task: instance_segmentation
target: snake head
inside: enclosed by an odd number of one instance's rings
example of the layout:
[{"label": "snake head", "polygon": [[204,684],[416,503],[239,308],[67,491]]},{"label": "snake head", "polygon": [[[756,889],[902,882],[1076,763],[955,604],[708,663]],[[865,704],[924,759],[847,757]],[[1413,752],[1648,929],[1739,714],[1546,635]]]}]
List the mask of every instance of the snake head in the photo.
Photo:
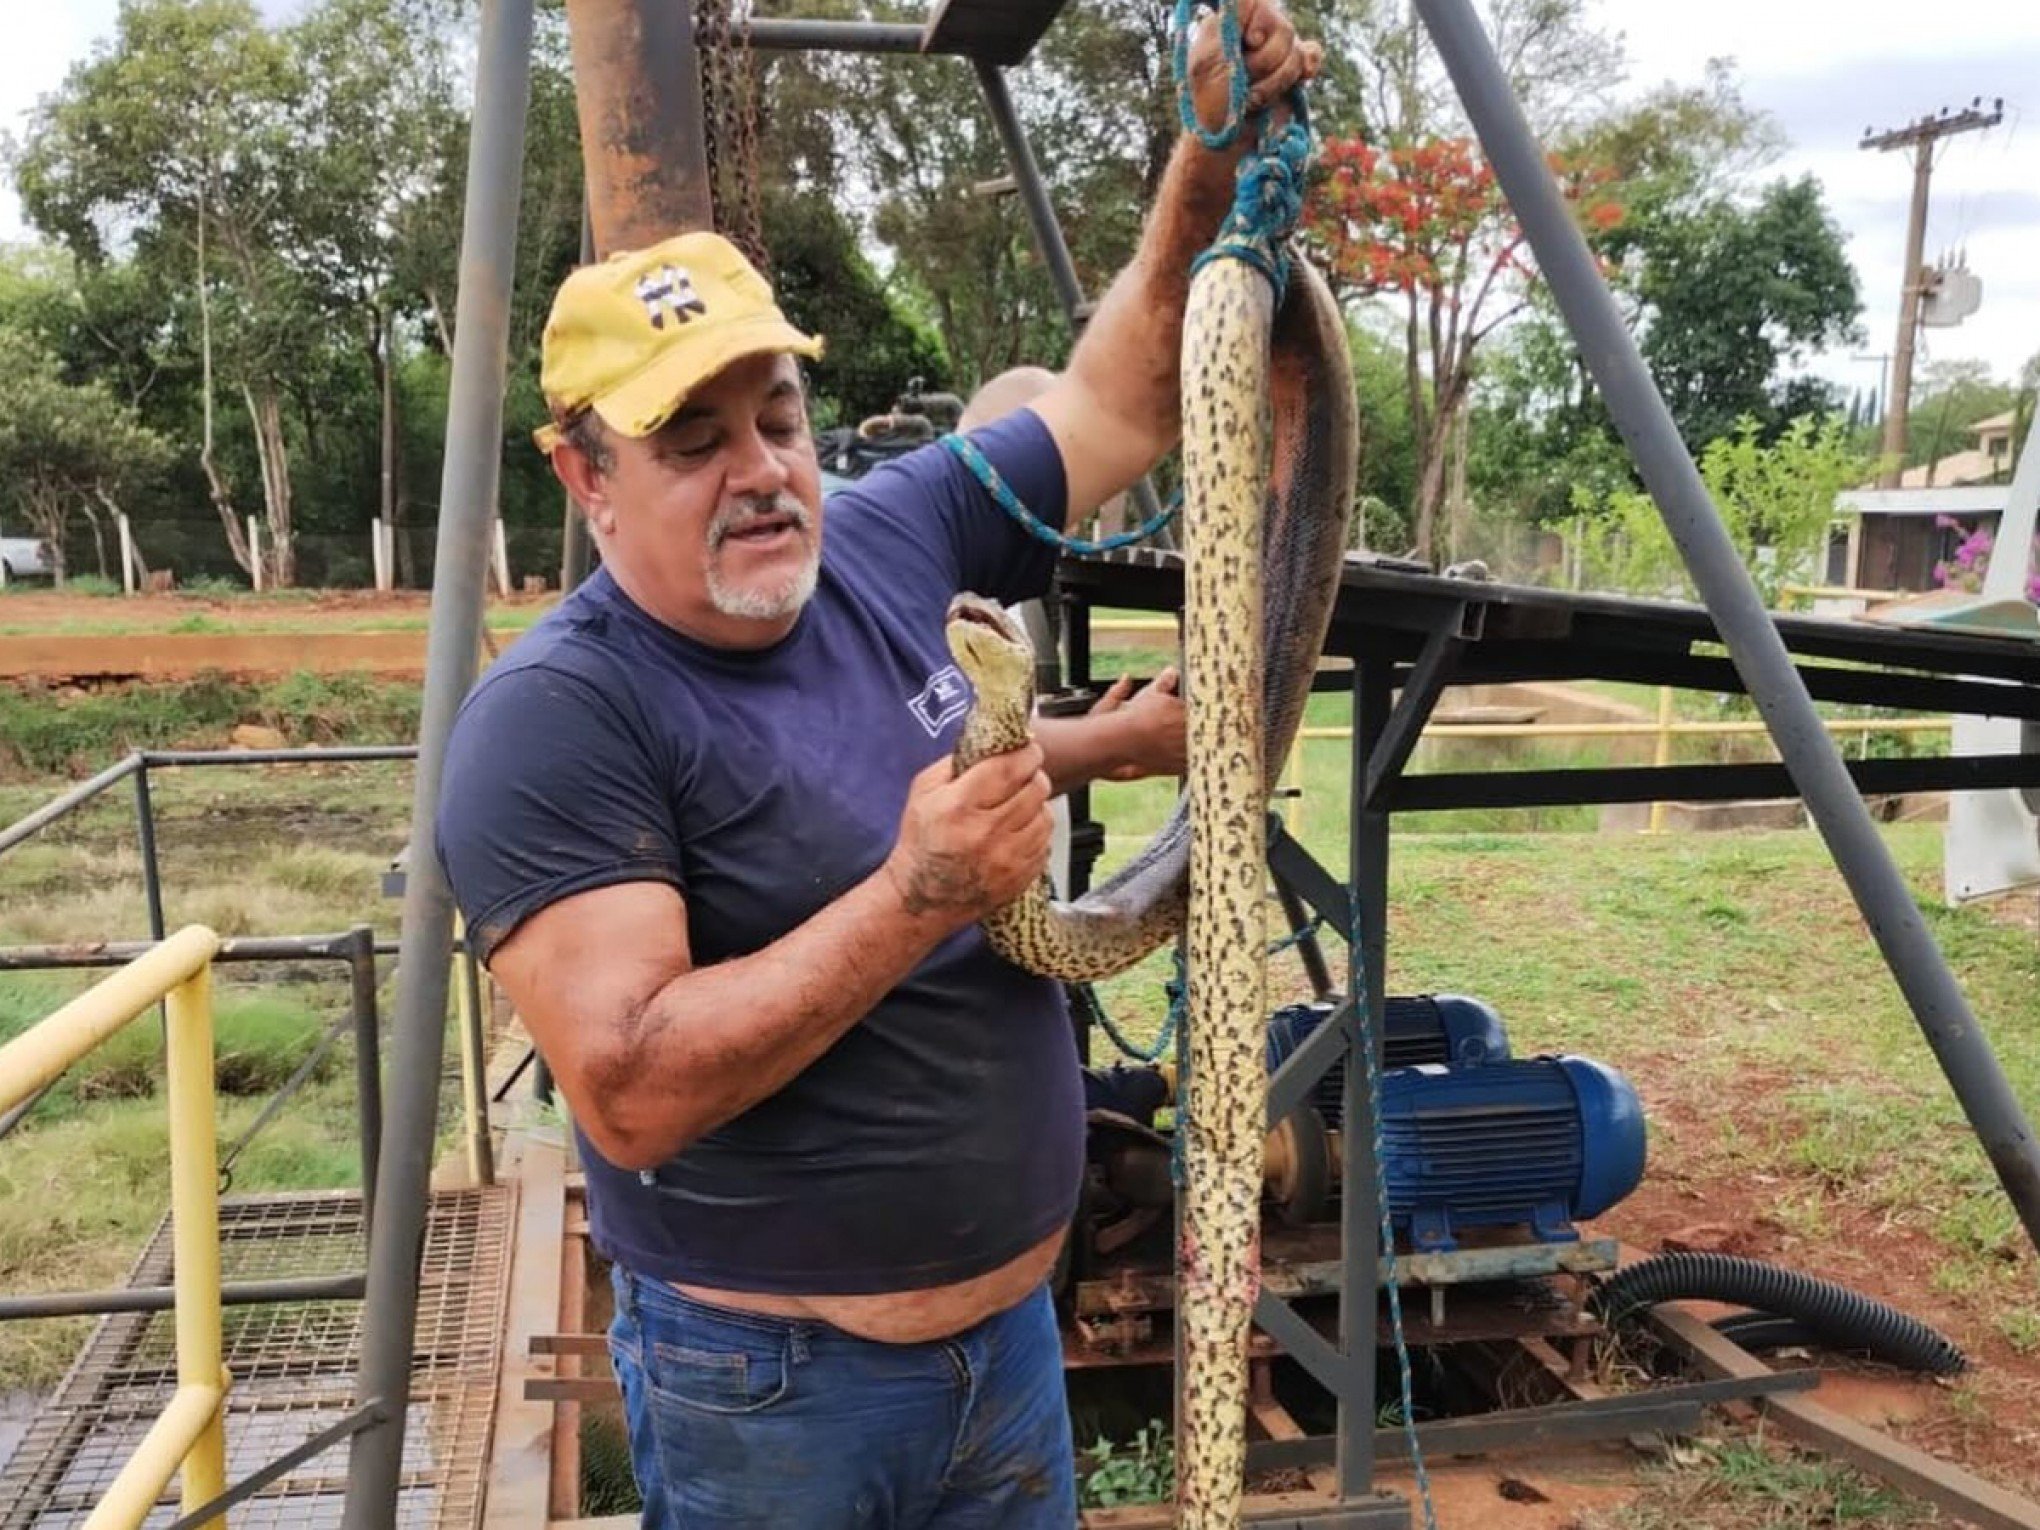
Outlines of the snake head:
[{"label": "snake head", "polygon": [[1031,642],[1023,629],[997,603],[972,593],[961,593],[952,598],[947,611],[945,633],[953,655],[981,696],[1016,692],[1031,696],[1034,656]]}]

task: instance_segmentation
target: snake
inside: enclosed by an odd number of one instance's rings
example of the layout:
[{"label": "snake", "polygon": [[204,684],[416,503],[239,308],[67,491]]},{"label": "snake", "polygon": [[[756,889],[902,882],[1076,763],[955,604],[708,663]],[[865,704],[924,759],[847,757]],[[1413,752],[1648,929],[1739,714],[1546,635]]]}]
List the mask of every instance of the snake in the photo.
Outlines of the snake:
[{"label": "snake", "polygon": [[[1201,656],[1186,649],[1187,690],[1212,698],[1254,691],[1265,714],[1259,773],[1265,782],[1281,770],[1300,726],[1336,596],[1357,461],[1358,432],[1344,322],[1323,278],[1299,257],[1279,312],[1265,280],[1221,281],[1239,262],[1214,262],[1198,275],[1185,321],[1186,542],[1191,564],[1222,565],[1226,608],[1215,625],[1219,644]],[[1126,970],[1183,931],[1191,860],[1191,797],[1186,793],[1148,844],[1111,877],[1076,900],[1058,900],[1049,877],[982,921],[990,945],[1026,971],[1074,982],[1096,981]],[[958,771],[1028,742],[1034,700],[1035,655],[1025,630],[997,603],[966,591],[951,600],[944,625],[948,646],[975,693],[952,754]],[[1252,495],[1251,524],[1228,545],[1207,536],[1209,515],[1199,515],[1200,482],[1230,476]],[[1258,566],[1272,596],[1260,618],[1266,673],[1239,667],[1237,635],[1254,624],[1243,575]],[[1263,431],[1273,438],[1266,466],[1261,460]],[[1256,811],[1265,803],[1265,787],[1254,787]]]},{"label": "snake", "polygon": [[[1020,967],[1067,981],[1093,980],[1125,969],[1182,929],[1188,958],[1186,1049],[1176,1117],[1183,1162],[1176,1287],[1181,1356],[1177,1412],[1177,1524],[1187,1530],[1230,1530],[1240,1522],[1246,1450],[1247,1344],[1260,1282],[1259,1218],[1266,1119],[1266,799],[1301,724],[1337,593],[1357,463],[1358,429],[1343,319],[1321,275],[1296,256],[1279,306],[1268,278],[1242,260],[1209,260],[1194,275],[1184,317],[1182,385],[1186,620],[1183,646],[1188,704],[1188,786],[1164,827],[1126,867],[1080,899],[1059,902],[1048,879],[981,922],[994,949]],[[1024,633],[997,605],[965,593],[951,602],[945,633],[975,695],[953,756],[959,769],[1026,740],[1034,658]]]}]

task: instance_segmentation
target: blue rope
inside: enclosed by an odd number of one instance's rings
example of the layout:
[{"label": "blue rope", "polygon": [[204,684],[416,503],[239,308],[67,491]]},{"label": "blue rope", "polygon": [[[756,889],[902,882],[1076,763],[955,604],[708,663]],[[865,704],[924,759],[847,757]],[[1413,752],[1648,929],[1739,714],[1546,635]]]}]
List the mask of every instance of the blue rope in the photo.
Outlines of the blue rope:
[{"label": "blue rope", "polygon": [[1092,1015],[1108,1037],[1124,1056],[1140,1063],[1155,1063],[1168,1051],[1179,1032],[1185,1008],[1182,955],[1179,947],[1176,959],[1177,971],[1174,979],[1164,985],[1169,1001],[1164,1022],[1154,1041],[1145,1045],[1131,1040],[1115,1024],[1090,985],[1086,984],[1084,989]]},{"label": "blue rope", "polygon": [[1387,1177],[1382,1085],[1372,1007],[1366,998],[1365,965],[1357,890],[1348,888],[1348,895],[1353,912],[1353,927],[1345,933],[1348,945],[1348,995],[1362,1016],[1359,1049],[1365,1065],[1373,1131],[1373,1151],[1379,1221],[1380,1257],[1385,1270],[1393,1341],[1398,1368],[1402,1422],[1427,1530],[1438,1530],[1429,1477],[1420,1446],[1415,1421],[1412,1371],[1403,1320]]},{"label": "blue rope", "polygon": [[[1277,130],[1265,110],[1252,114],[1258,121],[1253,147],[1240,164],[1233,207],[1212,246],[1193,263],[1193,273],[1215,258],[1234,258],[1249,264],[1269,281],[1279,305],[1286,288],[1288,269],[1286,242],[1300,220],[1312,146],[1308,107],[1303,89],[1290,92],[1291,119]],[[1173,24],[1173,64],[1182,126],[1209,149],[1226,149],[1236,143],[1248,118],[1245,108],[1250,91],[1236,0],[1177,0]],[[1207,132],[1196,113],[1188,64],[1190,35],[1201,3],[1217,11],[1222,52],[1230,71],[1228,114],[1220,129]]]},{"label": "blue rope", "polygon": [[1272,285],[1278,305],[1286,289],[1289,267],[1287,243],[1300,218],[1312,149],[1312,137],[1303,93],[1299,90],[1291,94],[1292,118],[1278,129],[1263,112],[1255,147],[1242,161],[1238,170],[1234,204],[1212,245],[1192,265],[1193,274],[1215,259],[1240,259],[1261,273]]},{"label": "blue rope", "polygon": [[1222,52],[1229,68],[1230,82],[1227,120],[1216,130],[1205,130],[1195,107],[1188,69],[1189,44],[1200,0],[1177,0],[1173,23],[1173,71],[1177,84],[1179,116],[1183,131],[1194,135],[1204,147],[1218,151],[1231,147],[1237,140],[1246,116],[1246,104],[1250,88],[1239,21],[1237,0],[1224,0],[1213,7],[1218,13]]},{"label": "blue rope", "polygon": [[1174,519],[1183,498],[1180,490],[1163,509],[1136,529],[1093,541],[1058,531],[1034,516],[973,441],[960,433],[941,437],[941,444],[966,465],[1003,510],[1033,537],[1065,552],[1091,556],[1146,540]]}]

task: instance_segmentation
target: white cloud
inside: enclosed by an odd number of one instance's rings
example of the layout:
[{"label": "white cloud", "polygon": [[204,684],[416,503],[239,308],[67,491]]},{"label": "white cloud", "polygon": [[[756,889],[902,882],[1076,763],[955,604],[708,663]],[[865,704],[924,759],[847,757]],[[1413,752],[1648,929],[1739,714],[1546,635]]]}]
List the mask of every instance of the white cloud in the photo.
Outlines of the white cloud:
[{"label": "white cloud", "polygon": [[[2040,7],[1999,5],[1954,8],[1942,15],[1886,0],[1716,0],[1702,6],[1665,6],[1652,0],[1596,0],[1603,21],[1625,33],[1637,86],[1696,79],[1708,58],[1733,58],[1748,101],[1779,119],[1791,146],[1769,173],[1820,178],[1859,277],[1869,354],[1888,353],[1894,343],[1911,179],[1907,155],[1858,149],[1865,127],[1882,130],[1949,107],[2003,97],[2004,121],[1992,130],[1945,140],[1936,163],[1926,245],[1928,259],[1960,246],[1985,287],[1982,311],[1959,328],[1924,331],[1923,354],[1930,358],[1979,358],[2006,377],[2040,346]],[[1849,386],[1873,386],[1879,363],[1831,354],[1814,369]]]}]

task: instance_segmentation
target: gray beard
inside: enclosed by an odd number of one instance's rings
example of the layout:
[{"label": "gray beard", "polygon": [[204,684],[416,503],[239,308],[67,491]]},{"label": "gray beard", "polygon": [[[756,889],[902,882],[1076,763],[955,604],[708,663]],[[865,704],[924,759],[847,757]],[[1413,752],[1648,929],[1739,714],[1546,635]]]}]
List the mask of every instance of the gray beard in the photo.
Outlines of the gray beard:
[{"label": "gray beard", "polygon": [[797,613],[813,595],[818,583],[819,557],[812,552],[803,566],[776,591],[754,587],[732,587],[722,580],[719,563],[712,561],[708,568],[707,586],[712,605],[720,614],[735,618],[757,620],[775,620]]},{"label": "gray beard", "polygon": [[[720,513],[710,529],[706,585],[712,606],[721,615],[748,620],[778,620],[797,613],[812,596],[818,584],[819,550],[813,543],[815,527],[808,509],[791,495],[780,495],[774,502],[750,504],[747,514]],[[789,516],[799,532],[810,539],[809,553],[802,567],[776,589],[732,586],[721,577],[720,549],[730,532],[758,516],[777,512]]]}]

